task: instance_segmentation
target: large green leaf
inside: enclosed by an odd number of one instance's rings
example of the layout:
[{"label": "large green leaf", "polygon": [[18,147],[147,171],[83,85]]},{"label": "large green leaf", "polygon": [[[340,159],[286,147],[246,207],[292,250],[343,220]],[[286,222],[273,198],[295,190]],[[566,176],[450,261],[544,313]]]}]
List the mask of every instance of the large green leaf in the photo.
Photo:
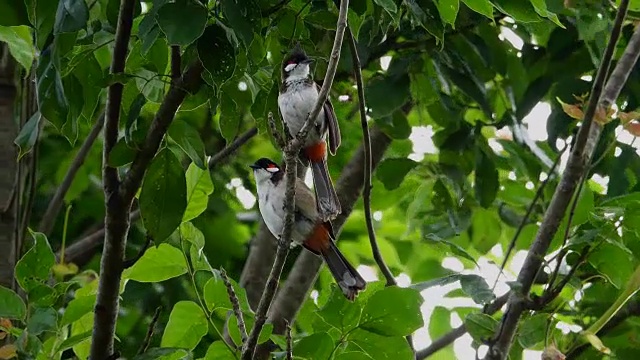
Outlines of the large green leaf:
[{"label": "large green leaf", "polygon": [[491,206],[497,195],[499,184],[498,172],[492,159],[481,149],[477,149],[476,153],[475,174],[475,178],[474,189],[476,198],[482,207],[487,208]]},{"label": "large green leaf", "polygon": [[31,151],[37,140],[39,132],[40,123],[42,119],[40,112],[36,112],[31,117],[23,126],[20,131],[14,142],[19,148],[18,160]]},{"label": "large green leaf", "polygon": [[161,242],[171,235],[180,224],[187,206],[187,195],[185,174],[180,163],[172,152],[167,149],[162,149],[152,161],[145,175],[140,195],[140,210],[144,225],[149,235],[157,242]]},{"label": "large green leaf", "polygon": [[233,140],[238,133],[239,128],[242,118],[237,104],[233,98],[223,92],[220,96],[220,116],[219,125],[222,136],[229,142]]},{"label": "large green leaf", "polygon": [[384,185],[387,190],[392,190],[398,188],[408,173],[419,164],[411,159],[403,158],[391,158],[389,159],[385,159],[378,167],[376,171],[376,176]]},{"label": "large green leaf", "polygon": [[60,73],[56,69],[52,60],[50,51],[40,56],[36,70],[38,94],[38,103],[41,114],[60,131],[66,122],[69,109],[69,105],[66,96]]},{"label": "large green leaf", "polygon": [[206,71],[203,77],[206,81],[209,77],[215,84],[219,86],[233,76],[236,65],[235,47],[230,41],[226,32],[223,28],[217,25],[211,25],[205,29],[204,33],[197,43],[198,55]]},{"label": "large green leaf", "polygon": [[548,314],[536,314],[525,319],[520,323],[518,331],[518,341],[523,348],[530,348],[545,340],[550,319]]},{"label": "large green leaf", "polygon": [[16,294],[13,290],[0,286],[0,317],[5,318],[12,319],[16,319],[23,320],[26,314],[26,306],[25,304],[18,294]]},{"label": "large green leaf", "polygon": [[489,0],[462,0],[463,3],[471,9],[489,18],[493,19],[493,6]]},{"label": "large green leaf", "polygon": [[165,34],[170,45],[186,46],[197,40],[204,32],[207,22],[207,9],[198,2],[194,1],[186,1],[182,2],[165,3],[157,12],[156,19],[160,28]]},{"label": "large green leaf", "polygon": [[205,355],[204,360],[233,360],[237,359],[226,344],[222,341],[214,341],[209,347]]},{"label": "large green leaf", "polygon": [[181,149],[191,158],[195,165],[204,170],[206,170],[204,144],[197,130],[185,121],[176,120],[169,126],[168,133],[172,140],[176,142]]},{"label": "large green leaf", "polygon": [[262,18],[259,5],[256,0],[221,0],[220,3],[222,7],[222,10],[230,25],[234,30],[235,32],[244,43],[248,49],[254,38],[254,33],[260,33]]},{"label": "large green leaf", "polygon": [[0,1],[0,26],[12,26],[29,25],[29,19],[26,6],[24,1]]},{"label": "large green leaf", "polygon": [[206,316],[202,309],[193,301],[180,301],[174,305],[161,340],[161,347],[177,347],[192,350],[196,347],[208,330],[208,321]]},{"label": "large green leaf", "polygon": [[[4,26],[0,26],[0,42],[6,43],[13,58],[16,59],[25,70],[28,73],[35,57],[35,49],[33,45],[33,41],[30,29],[26,26],[16,26],[10,27]],[[0,14],[3,12],[0,8]]]},{"label": "large green leaf", "polygon": [[458,12],[460,4],[459,3],[460,0],[437,0],[437,6],[438,10],[443,21],[449,24],[455,28],[455,22]]},{"label": "large green leaf", "polygon": [[471,297],[473,301],[477,303],[482,305],[487,304],[493,301],[496,297],[495,295],[485,280],[485,279],[477,275],[460,275],[460,281],[461,287],[464,292]]},{"label": "large green leaf", "polygon": [[89,18],[89,11],[86,2],[83,0],[59,0],[54,26],[54,34],[67,33],[79,31],[85,27]]},{"label": "large green leaf", "polygon": [[346,350],[362,352],[368,355],[373,359],[378,360],[412,360],[416,358],[405,338],[400,336],[390,337],[383,336],[361,329],[357,329],[349,335],[349,343]]},{"label": "large green leaf", "polygon": [[29,292],[33,289],[49,280],[49,276],[51,268],[55,263],[55,256],[45,235],[39,232],[34,232],[30,230],[31,235],[34,240],[34,244],[16,264],[15,272],[15,276],[18,283],[25,291]]},{"label": "large green leaf", "polygon": [[187,195],[187,206],[182,221],[188,221],[197,217],[206,210],[209,198],[214,189],[209,170],[204,170],[196,166],[195,163],[191,163],[186,173]]},{"label": "large green leaf", "polygon": [[293,353],[297,356],[310,359],[329,359],[334,347],[334,341],[328,333],[324,332],[317,332],[299,340],[293,348]]},{"label": "large green leaf", "polygon": [[140,259],[130,268],[123,273],[123,277],[136,281],[143,282],[158,282],[170,279],[181,275],[187,272],[187,265],[185,261],[184,256],[180,250],[168,244],[161,244],[157,247],[152,247],[148,248]]},{"label": "large green leaf", "polygon": [[377,76],[367,82],[365,92],[367,105],[371,110],[371,116],[375,118],[391,115],[397,109],[407,102],[410,97],[410,81],[408,75],[395,77],[385,76]]},{"label": "large green leaf", "polygon": [[482,313],[471,313],[465,318],[464,323],[468,333],[472,336],[474,340],[481,342],[491,338],[495,333],[499,325],[497,320],[486,314]]},{"label": "large green leaf", "polygon": [[92,311],[95,305],[96,300],[96,296],[94,293],[93,295],[83,296],[78,296],[74,299],[70,301],[66,308],[60,321],[60,326],[64,326],[73,323]]},{"label": "large green leaf", "polygon": [[58,317],[58,313],[56,309],[52,308],[35,308],[29,317],[27,324],[27,331],[34,335],[39,335],[46,331],[50,331],[54,330],[57,326]]},{"label": "large green leaf", "polygon": [[420,309],[423,299],[419,292],[413,289],[392,286],[377,292],[371,296],[363,310],[359,326],[364,329],[377,334],[385,336],[403,336],[411,334],[414,331],[423,326],[423,320]]}]

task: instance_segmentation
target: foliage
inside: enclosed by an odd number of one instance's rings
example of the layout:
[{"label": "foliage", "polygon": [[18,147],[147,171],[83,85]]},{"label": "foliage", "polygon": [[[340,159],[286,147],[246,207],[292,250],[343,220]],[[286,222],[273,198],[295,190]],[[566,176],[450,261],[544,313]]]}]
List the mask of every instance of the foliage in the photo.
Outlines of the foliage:
[{"label": "foliage", "polygon": [[[305,300],[293,326],[293,354],[299,359],[411,359],[411,349],[403,337],[426,325],[432,340],[451,331],[450,318],[461,318],[477,349],[497,331],[499,316],[478,311],[501,295],[491,285],[495,279],[477,271],[479,265],[501,262],[543,178],[549,182],[515,243],[515,251],[529,250],[558,180],[548,172],[560,149],[572,139],[582,115],[584,98],[604,49],[615,12],[610,2],[543,0],[351,0],[348,23],[357,40],[371,122],[393,140],[373,177],[372,206],[381,253],[394,274],[407,274],[411,287],[386,287],[374,280],[353,304],[346,301],[323,268],[312,297]],[[282,56],[297,39],[316,61],[314,77],[320,80],[325,73],[338,11],[333,1],[273,0],[158,0],[137,2],[124,73],[109,75],[120,1],[114,0],[19,0],[0,3],[0,38],[23,69],[20,76],[34,76],[39,108],[15,139],[21,155],[37,150],[38,183],[34,186],[31,228],[37,224],[89,132],[104,111],[108,85],[123,84],[119,141],[106,160],[125,173],[144,145],[155,114],[161,107],[176,66],[183,70],[196,59],[205,67],[199,86],[182,103],[144,177],[136,202],[143,220],[131,226],[127,256],[133,258],[142,249],[142,255],[123,275],[116,347],[124,357],[136,359],[232,359],[238,357],[241,334],[218,269],[224,267],[230,276],[248,327],[255,321],[246,281],[240,277],[258,225],[252,176],[247,165],[264,156],[281,159],[267,131],[266,114],[276,112]],[[588,258],[556,299],[520,321],[512,358],[519,359],[523,349],[541,350],[552,342],[565,352],[577,342],[578,334],[563,335],[556,322],[587,328],[612,304],[640,263],[640,208],[638,204],[640,157],[624,136],[637,135],[640,72],[636,66],[618,101],[619,115],[601,114],[604,127],[590,171],[571,218],[566,214],[551,249],[567,251],[563,268],[577,266],[580,253],[588,247]],[[102,151],[95,143],[63,199],[73,205],[67,225],[60,213],[49,236],[34,230],[14,273],[20,290],[0,289],[0,340],[8,336],[10,345],[0,352],[41,360],[88,356],[100,258],[97,246],[65,262],[55,255],[65,239],[80,239],[105,220],[101,175]],[[328,159],[333,180],[337,180],[361,142],[351,56],[345,40],[331,96],[340,124],[343,141],[337,155]],[[374,266],[361,201],[357,201],[340,233],[340,247],[354,264]],[[638,350],[639,322],[627,321],[599,339],[621,358]],[[254,125],[260,132],[229,159],[211,168],[207,159]],[[259,343],[274,342],[276,356],[284,356],[286,338],[274,325],[264,327]],[[430,290],[456,284],[428,319],[423,319],[420,306],[432,304]],[[551,107],[548,122],[526,116],[542,101]],[[533,292],[540,294],[556,263],[550,261]],[[150,325],[158,331],[143,354],[138,353]],[[546,125],[546,139],[531,139],[527,134]],[[442,260],[456,258],[464,269],[452,270]],[[449,306],[448,299],[467,298],[469,306]],[[433,149],[426,149],[427,139],[415,135],[432,132]],[[454,358],[452,345],[434,357]],[[633,26],[624,27],[622,45],[628,42]],[[504,40],[504,34],[516,34],[523,44]],[[179,64],[171,63],[176,46],[182,58]],[[162,308],[157,323],[150,320],[158,306]],[[223,341],[225,328],[233,344]],[[148,236],[155,244],[143,248]],[[609,178],[605,187],[596,178]]]}]

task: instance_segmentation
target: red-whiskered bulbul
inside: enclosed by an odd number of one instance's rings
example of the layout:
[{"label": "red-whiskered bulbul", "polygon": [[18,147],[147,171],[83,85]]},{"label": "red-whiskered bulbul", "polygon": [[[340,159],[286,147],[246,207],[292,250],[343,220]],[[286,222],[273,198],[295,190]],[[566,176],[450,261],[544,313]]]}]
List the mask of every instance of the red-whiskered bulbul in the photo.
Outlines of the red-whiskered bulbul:
[{"label": "red-whiskered bulbul", "polygon": [[[308,250],[324,259],[331,273],[347,299],[353,301],[360,290],[366,289],[366,282],[342,254],[334,243],[335,238],[331,223],[323,220],[319,217],[313,192],[305,185],[303,181],[297,178],[296,185],[294,224],[292,231],[292,246],[301,244]],[[253,170],[256,181],[259,209],[268,229],[276,238],[280,238],[283,231],[285,215],[284,203],[286,195],[286,188],[285,171],[272,161],[265,158],[261,158],[250,166]]]},{"label": "red-whiskered bulbul", "polygon": [[[318,211],[322,220],[333,220],[341,211],[341,206],[327,168],[327,146],[325,140],[328,134],[329,140],[329,150],[334,156],[341,141],[340,130],[334,109],[328,97],[319,114],[312,124],[299,158],[305,165],[310,164],[312,171]],[[313,60],[309,58],[298,43],[292,51],[284,60],[282,64],[282,83],[278,99],[279,111],[293,137],[298,134],[315,105],[318,98],[320,87],[310,77],[310,64]]]}]

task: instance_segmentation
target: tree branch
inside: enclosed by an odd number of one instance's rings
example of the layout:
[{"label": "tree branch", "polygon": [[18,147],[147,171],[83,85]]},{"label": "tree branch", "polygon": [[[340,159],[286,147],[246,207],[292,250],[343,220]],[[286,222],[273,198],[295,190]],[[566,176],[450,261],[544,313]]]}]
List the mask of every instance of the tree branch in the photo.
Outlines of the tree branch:
[{"label": "tree branch", "polygon": [[188,67],[180,78],[172,83],[150,127],[144,144],[141,150],[137,154],[126,176],[123,180],[120,192],[122,197],[125,202],[130,202],[134,197],[142,182],[146,169],[156,153],[162,140],[175,116],[176,112],[189,91],[193,91],[200,83],[200,79],[203,69],[202,64],[197,60]]},{"label": "tree branch", "polygon": [[[429,357],[452,343],[457,339],[463,336],[467,331],[464,324],[457,328],[450,331],[450,332],[435,340],[426,348],[421,350],[416,353],[416,359],[420,360]],[[484,314],[492,315],[502,308],[506,303],[510,293],[506,293],[495,300],[483,309]]]},{"label": "tree branch", "polygon": [[[119,194],[119,181],[117,168],[109,166],[108,158],[111,151],[117,143],[122,96],[124,87],[122,83],[116,82],[109,86],[106,105],[103,153],[103,183],[106,209],[105,224],[105,240],[101,265],[98,291],[96,300],[94,321],[90,353],[90,360],[104,360],[113,354],[115,329],[118,310],[118,297],[126,239],[129,227],[130,202],[123,202]],[[120,4],[113,56],[109,74],[115,75],[124,72],[127,52],[133,20],[135,0],[122,0]]]},{"label": "tree branch", "polygon": [[45,212],[38,226],[39,231],[47,235],[49,235],[54,225],[63,203],[65,195],[71,186],[77,172],[84,162],[92,146],[102,130],[105,118],[104,112],[96,122],[76,155],[59,187],[58,187]]},{"label": "tree branch", "polygon": [[310,126],[317,117],[326,100],[334,78],[339,60],[343,37],[347,23],[347,15],[349,0],[341,0],[334,41],[330,59],[324,81],[315,105],[298,134],[283,148],[285,157],[286,197],[284,202],[285,212],[284,226],[279,243],[276,257],[256,312],[254,325],[243,348],[242,359],[249,360],[253,358],[256,348],[259,335],[266,320],[268,310],[275,295],[284,264],[289,251],[294,221],[295,201],[295,188],[297,173],[297,156],[306,139]]},{"label": "tree branch", "polygon": [[217,164],[232,154],[252,138],[258,133],[257,127],[254,127],[234,139],[232,143],[229,144],[224,148],[214,155],[209,158],[208,165],[209,169],[211,169]]},{"label": "tree branch", "polygon": [[234,314],[236,316],[238,327],[240,333],[241,339],[241,344],[245,344],[247,340],[247,333],[245,324],[239,302],[238,298],[229,279],[225,270],[222,267],[220,270],[220,274],[225,285],[227,290],[228,296],[232,305]]},{"label": "tree branch", "polygon": [[623,0],[620,5],[612,33],[596,76],[583,122],[565,170],[541,224],[535,240],[528,253],[517,279],[522,288],[516,293],[512,293],[509,300],[507,310],[504,315],[496,338],[487,355],[487,360],[501,360],[507,358],[521,315],[526,309],[525,303],[545,255],[570,203],[579,180],[583,175],[589,164],[602,129],[601,125],[592,121],[597,108],[601,107],[607,109],[615,100],[633,67],[638,57],[640,50],[640,30],[636,30],[630,42],[606,85],[606,89],[602,92],[609,66],[621,29],[628,5],[628,0]]},{"label": "tree branch", "polygon": [[154,334],[155,326],[159,318],[160,313],[162,309],[162,307],[157,307],[155,311],[151,321],[148,327],[147,332],[144,339],[142,344],[137,354],[140,355],[146,352],[150,344],[153,334]]}]

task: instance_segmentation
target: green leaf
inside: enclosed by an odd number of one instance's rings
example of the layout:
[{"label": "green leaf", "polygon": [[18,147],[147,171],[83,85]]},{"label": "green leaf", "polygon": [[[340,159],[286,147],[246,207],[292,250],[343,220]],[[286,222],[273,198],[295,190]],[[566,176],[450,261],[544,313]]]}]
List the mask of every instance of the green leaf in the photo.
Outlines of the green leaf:
[{"label": "green leaf", "polygon": [[49,275],[51,267],[55,264],[55,256],[44,233],[34,232],[29,229],[30,233],[34,240],[34,244],[16,264],[15,272],[15,276],[18,283],[26,292],[29,292],[37,286],[49,280]]},{"label": "green leaf", "polygon": [[[346,300],[342,292],[338,289],[334,287],[327,302],[317,312],[321,322],[339,330],[343,333],[357,326],[360,318],[362,309],[361,304],[362,300],[360,296],[357,298],[355,303],[352,303]],[[368,286],[366,290],[370,290]]]},{"label": "green leaf", "polygon": [[436,7],[432,0],[405,0],[408,9],[414,21],[421,26],[436,38],[436,43],[442,42],[444,35],[444,28]]},{"label": "green leaf", "polygon": [[408,121],[407,117],[403,112],[398,110],[399,111],[394,111],[392,115],[381,117],[375,119],[376,125],[379,126],[382,131],[390,137],[394,139],[406,139],[410,136],[412,129]]},{"label": "green leaf", "polygon": [[[156,17],[157,22],[160,28],[165,34],[170,45],[186,46],[192,43],[203,35],[207,22],[207,9],[195,1],[187,1],[185,2],[165,3],[158,11]],[[217,57],[221,54],[215,54]]]},{"label": "green leaf", "polygon": [[56,310],[52,308],[35,308],[28,320],[27,325],[27,329],[31,334],[35,335],[39,335],[46,331],[55,330],[57,323],[58,318],[58,314]]},{"label": "green leaf", "polygon": [[493,6],[489,0],[462,0],[463,3],[472,10],[481,14],[493,20]]},{"label": "green leaf", "polygon": [[177,120],[172,122],[169,128],[168,133],[172,140],[176,142],[179,146],[195,164],[195,165],[204,170],[208,169],[205,163],[205,153],[204,144],[197,129],[188,124],[186,121]]},{"label": "green leaf", "polygon": [[167,149],[162,149],[152,161],[145,175],[140,195],[140,208],[142,220],[149,235],[157,242],[161,242],[171,235],[180,224],[187,205],[186,181],[184,172],[180,163],[172,152]]},{"label": "green leaf", "polygon": [[518,333],[518,341],[524,349],[531,348],[545,340],[546,335],[549,324],[549,314],[536,314],[525,319],[520,323]]},{"label": "green leaf", "polygon": [[0,1],[0,26],[10,26],[29,25],[29,19],[26,6],[24,1],[16,0],[12,1]]},{"label": "green leaf", "polygon": [[563,24],[558,19],[557,15],[551,12],[547,9],[546,1],[544,0],[530,0],[530,1],[534,8],[537,14],[543,17],[547,18],[562,28],[565,28]]},{"label": "green leaf", "polygon": [[492,2],[495,7],[503,13],[508,15],[518,22],[528,23],[529,22],[536,22],[541,21],[541,19],[536,12],[532,5],[530,1],[523,1],[501,0],[493,0]]},{"label": "green leaf", "polygon": [[492,337],[495,333],[499,325],[497,320],[486,314],[482,313],[471,313],[465,318],[464,323],[467,330],[475,341],[482,342]]},{"label": "green leaf", "polygon": [[419,292],[410,288],[401,288],[396,286],[392,286],[379,291],[372,295],[363,310],[359,326],[364,329],[383,336],[405,336],[410,334],[414,331],[423,326],[423,319],[420,309],[423,299]]},{"label": "green leaf", "polygon": [[492,302],[496,297],[491,289],[486,282],[485,279],[480,276],[476,275],[460,275],[460,282],[462,290],[468,295],[470,296],[475,303],[483,305]]},{"label": "green leaf", "polygon": [[219,125],[222,136],[229,142],[233,140],[237,134],[241,118],[236,102],[228,95],[226,93],[222,93],[220,99],[220,118]]},{"label": "green leaf", "polygon": [[348,336],[348,341],[354,343],[347,346],[347,351],[357,351],[362,352],[368,355],[373,359],[378,360],[412,360],[416,358],[405,338],[400,336],[390,337],[383,336],[361,329],[357,329]]},{"label": "green leaf", "polygon": [[438,10],[443,21],[449,24],[455,29],[455,22],[459,8],[459,0],[437,0],[437,6]]},{"label": "green leaf", "polygon": [[392,15],[396,13],[397,11],[397,7],[394,1],[392,0],[374,0],[375,3],[385,9],[388,13]]},{"label": "green leaf", "polygon": [[214,189],[209,170],[203,170],[195,165],[195,163],[191,163],[186,172],[187,196],[187,206],[182,221],[185,222],[197,217],[206,210],[209,198],[209,195],[213,194]]},{"label": "green leaf", "polygon": [[221,0],[220,3],[221,4],[223,13],[229,24],[245,45],[247,49],[252,42],[254,37],[254,32],[260,33],[262,18],[260,10],[260,5],[254,0]]},{"label": "green leaf", "polygon": [[180,225],[180,235],[183,239],[188,241],[195,246],[198,251],[202,250],[205,244],[204,234],[190,222],[185,222]]},{"label": "green leaf", "polygon": [[[217,25],[213,25],[206,28],[204,33],[197,43],[198,55],[204,67],[209,78],[219,87],[226,81],[233,76],[235,69],[236,63],[235,46],[230,42],[224,29]],[[203,73],[203,78],[207,81],[207,77]]]},{"label": "green leaf", "polygon": [[81,318],[85,315],[93,310],[96,300],[96,296],[94,293],[93,295],[83,296],[79,296],[69,302],[67,306],[60,322],[60,326],[65,326],[69,324],[73,323]]},{"label": "green leaf", "polygon": [[487,208],[491,206],[497,195],[499,187],[499,178],[497,169],[492,159],[481,149],[477,149],[476,152],[475,175],[474,188],[476,198],[482,207]]},{"label": "green leaf", "polygon": [[156,247],[151,247],[147,249],[142,257],[130,268],[124,271],[123,277],[140,282],[158,282],[170,279],[181,275],[187,272],[187,266],[185,262],[184,256],[180,250],[168,244],[164,243]]},{"label": "green leaf", "polygon": [[189,351],[184,349],[163,347],[164,348],[151,348],[146,351],[142,354],[136,355],[133,360],[193,360],[193,354]]},{"label": "green leaf", "polygon": [[[229,320],[228,325],[228,329],[229,335],[236,345],[241,346],[242,342],[236,316],[232,316]],[[269,323],[265,323],[261,331],[258,338],[258,344],[264,343],[268,340],[272,334],[273,330],[273,324]],[[247,331],[250,331],[254,324],[254,319],[250,316],[245,316],[244,318],[245,324]]]},{"label": "green leaf", "polygon": [[472,214],[472,224],[470,234],[473,247],[482,254],[487,254],[500,239],[502,234],[502,223],[495,209],[476,208]]},{"label": "green leaf", "polygon": [[[226,287],[216,271],[214,277],[208,280],[204,287],[204,298],[206,306],[209,311],[219,309],[232,310],[232,305],[228,296]],[[240,306],[243,312],[250,313],[252,312],[248,304],[246,290],[238,285],[233,279],[229,279],[239,300]]]},{"label": "green leaf", "polygon": [[457,281],[461,278],[459,274],[454,274],[426,281],[410,285],[410,288],[414,289],[418,291],[422,291],[435,286],[443,286]]},{"label": "green leaf", "polygon": [[385,189],[390,190],[398,188],[407,174],[418,165],[418,163],[408,158],[390,158],[382,161],[376,171],[376,176],[384,185]]},{"label": "green leaf", "polygon": [[18,160],[31,151],[38,137],[39,131],[40,122],[42,118],[40,112],[35,112],[27,122],[22,128],[20,132],[14,141],[14,144],[18,145],[19,151]]},{"label": "green leaf", "polygon": [[366,104],[371,110],[370,116],[376,118],[390,115],[396,110],[406,103],[410,97],[410,83],[409,76],[405,74],[404,76],[390,77],[392,76],[377,76],[368,81],[366,85]]},{"label": "green leaf", "polygon": [[38,91],[38,103],[41,114],[60,131],[66,122],[69,109],[69,105],[66,98],[65,91],[60,73],[57,71],[51,58],[51,52],[47,52],[40,56],[36,70],[37,85]]},{"label": "green leaf", "polygon": [[59,0],[54,26],[54,34],[57,35],[61,33],[69,33],[78,31],[86,27],[87,22],[89,18],[89,11],[86,2],[83,0]]},{"label": "green leaf", "polygon": [[214,341],[209,347],[203,360],[235,360],[236,358],[227,345],[222,341]]},{"label": "green leaf", "polygon": [[[28,74],[31,68],[35,55],[35,49],[33,45],[33,41],[30,29],[28,26],[16,26],[10,27],[0,26],[0,42],[6,43],[13,58],[19,62],[22,67],[26,70],[26,74]],[[0,14],[3,14],[1,9],[2,5],[0,5]]]},{"label": "green leaf", "polygon": [[0,318],[16,319],[23,320],[26,314],[26,306],[25,304],[18,294],[17,294],[11,289],[0,286]]},{"label": "green leaf", "polygon": [[298,341],[293,348],[293,354],[302,358],[315,359],[329,359],[334,347],[334,340],[327,332],[318,332],[305,337]]},{"label": "green leaf", "polygon": [[198,344],[202,338],[208,331],[208,323],[207,318],[204,312],[195,302],[189,301],[180,301],[174,305],[164,332],[162,337],[161,344],[162,347],[173,347],[184,348],[192,351]]},{"label": "green leaf", "polygon": [[441,306],[436,306],[433,310],[432,314],[429,321],[429,335],[431,339],[437,339],[446,334],[452,330],[450,323],[451,316],[451,312],[447,309]]},{"label": "green leaf", "polygon": [[350,352],[345,352],[340,354],[333,358],[336,360],[374,360],[374,358],[363,352],[359,351],[348,351]]}]

